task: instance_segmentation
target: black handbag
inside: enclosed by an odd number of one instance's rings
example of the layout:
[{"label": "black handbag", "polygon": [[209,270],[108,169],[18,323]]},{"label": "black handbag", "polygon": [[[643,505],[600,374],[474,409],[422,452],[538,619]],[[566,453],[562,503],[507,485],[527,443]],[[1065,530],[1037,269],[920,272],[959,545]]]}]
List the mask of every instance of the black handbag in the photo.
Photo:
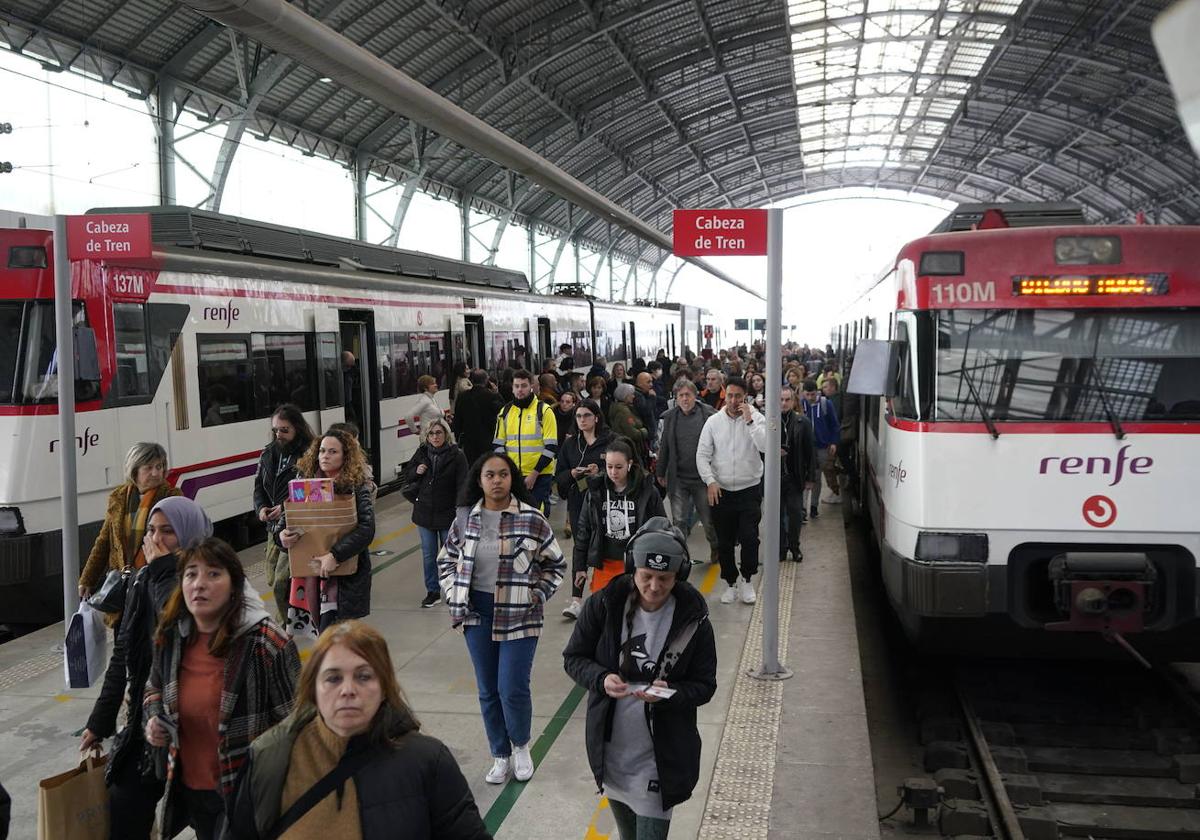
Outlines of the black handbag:
[{"label": "black handbag", "polygon": [[109,571],[99,589],[88,598],[88,602],[93,608],[106,613],[121,613],[124,609],[129,581],[133,570],[129,565],[123,569]]}]

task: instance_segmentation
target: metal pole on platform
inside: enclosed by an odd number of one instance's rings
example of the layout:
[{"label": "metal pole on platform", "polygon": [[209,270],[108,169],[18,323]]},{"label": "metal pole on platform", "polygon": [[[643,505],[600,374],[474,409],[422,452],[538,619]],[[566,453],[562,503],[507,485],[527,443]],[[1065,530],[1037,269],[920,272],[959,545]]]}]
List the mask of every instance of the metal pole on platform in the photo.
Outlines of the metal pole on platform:
[{"label": "metal pole on platform", "polygon": [[79,551],[75,413],[75,368],[71,268],[67,245],[67,216],[56,215],[54,219],[53,246],[55,297],[56,352],[59,429],[58,451],[60,464],[62,519],[62,555],[64,620],[69,620],[78,606]]},{"label": "metal pole on platform", "polygon": [[763,679],[787,679],[793,673],[779,662],[779,639],[780,565],[779,561],[781,469],[781,415],[780,411],[781,371],[781,350],[783,210],[771,209],[767,211],[768,221],[766,366],[765,414],[767,421],[767,443],[765,461],[765,480],[762,519],[764,524],[762,545],[764,573],[761,586],[762,612],[762,666],[751,675]]}]

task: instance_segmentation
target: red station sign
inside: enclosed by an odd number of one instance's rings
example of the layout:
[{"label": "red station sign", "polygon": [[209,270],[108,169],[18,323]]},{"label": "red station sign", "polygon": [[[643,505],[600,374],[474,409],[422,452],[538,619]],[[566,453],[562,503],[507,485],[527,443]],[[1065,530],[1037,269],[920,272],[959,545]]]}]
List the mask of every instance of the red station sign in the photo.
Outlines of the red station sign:
[{"label": "red station sign", "polygon": [[69,216],[67,220],[67,235],[68,259],[73,260],[143,259],[152,257],[151,221],[148,214]]},{"label": "red station sign", "polygon": [[768,254],[767,241],[768,215],[765,209],[676,209],[673,213],[673,254],[680,257],[697,256],[760,256]]}]

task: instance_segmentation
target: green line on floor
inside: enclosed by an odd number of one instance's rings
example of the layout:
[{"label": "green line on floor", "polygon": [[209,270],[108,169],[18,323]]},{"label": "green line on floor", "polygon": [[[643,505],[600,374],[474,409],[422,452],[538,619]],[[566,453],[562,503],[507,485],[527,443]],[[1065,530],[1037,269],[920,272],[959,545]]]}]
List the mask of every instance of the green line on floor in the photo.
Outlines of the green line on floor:
[{"label": "green line on floor", "polygon": [[[571,690],[533,745],[531,753],[535,768],[539,766],[581,701],[586,695],[586,690],[577,684]],[[510,779],[485,816],[485,825],[490,834],[494,835],[513,808],[528,783]]]},{"label": "green line on floor", "polygon": [[372,571],[373,576],[386,569],[400,560],[420,550],[422,545],[418,544],[404,551],[397,554],[391,558],[379,564],[373,564]]}]

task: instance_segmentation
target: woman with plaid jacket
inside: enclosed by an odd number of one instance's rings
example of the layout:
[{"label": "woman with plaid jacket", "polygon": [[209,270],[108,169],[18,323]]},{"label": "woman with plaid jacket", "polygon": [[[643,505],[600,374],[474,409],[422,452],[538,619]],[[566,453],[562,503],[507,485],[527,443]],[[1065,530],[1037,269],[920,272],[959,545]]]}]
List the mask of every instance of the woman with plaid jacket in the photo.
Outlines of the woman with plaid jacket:
[{"label": "woman with plaid jacket", "polygon": [[484,780],[495,785],[505,783],[510,770],[519,782],[530,779],[534,769],[530,749],[532,706],[530,678],[537,641],[543,625],[545,604],[561,583],[566,564],[550,523],[534,506],[516,465],[505,453],[486,453],[474,463],[463,487],[459,507],[438,560],[440,582],[454,628],[463,631],[475,671],[481,710],[494,763]]},{"label": "woman with plaid jacket", "polygon": [[246,583],[245,572],[235,551],[220,539],[208,537],[179,555],[179,583],[163,609],[156,632],[154,657],[143,700],[146,739],[158,779],[166,783],[166,804],[163,811],[161,836],[170,840],[190,824],[199,840],[215,840],[221,828],[238,773],[247,760],[251,742],[291,713],[300,665],[296,646],[268,616],[259,595]]}]

